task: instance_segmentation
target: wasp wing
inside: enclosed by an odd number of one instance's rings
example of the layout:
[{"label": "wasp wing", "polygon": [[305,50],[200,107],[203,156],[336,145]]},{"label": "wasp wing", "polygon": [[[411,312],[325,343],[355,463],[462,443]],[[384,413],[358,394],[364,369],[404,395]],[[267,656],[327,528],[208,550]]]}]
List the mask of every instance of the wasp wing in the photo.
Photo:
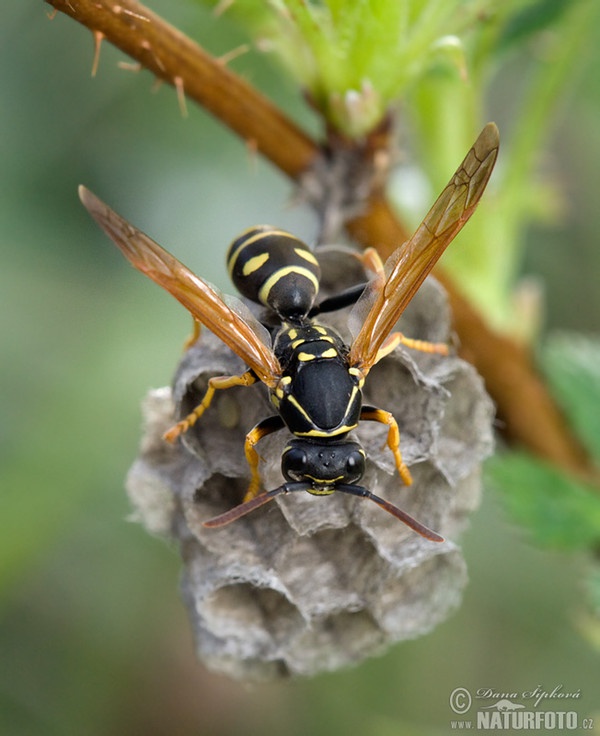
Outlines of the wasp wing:
[{"label": "wasp wing", "polygon": [[280,363],[267,343],[270,339],[267,330],[246,310],[241,302],[227,304],[216,288],[195,275],[179,261],[150,238],[130,224],[84,187],[80,185],[79,192],[80,199],[91,215],[135,267],[170,293],[200,322],[217,336],[251,368],[262,382],[271,387],[275,385],[281,373]]},{"label": "wasp wing", "polygon": [[392,253],[385,266],[386,276],[371,282],[356,305],[351,316],[352,321],[359,324],[349,355],[351,365],[358,366],[365,374],[375,364],[378,351],[420,286],[450,243],[472,215],[485,189],[497,157],[499,145],[499,134],[495,123],[489,123],[483,130],[461,164],[412,237]]}]

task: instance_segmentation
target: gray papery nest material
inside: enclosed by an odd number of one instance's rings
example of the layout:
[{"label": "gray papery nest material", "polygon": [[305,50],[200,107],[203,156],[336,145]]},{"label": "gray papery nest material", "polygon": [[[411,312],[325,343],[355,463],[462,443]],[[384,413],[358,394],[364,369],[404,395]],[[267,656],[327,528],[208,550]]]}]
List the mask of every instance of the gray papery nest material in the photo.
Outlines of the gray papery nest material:
[{"label": "gray papery nest material", "polygon": [[[399,348],[371,369],[364,391],[365,402],[392,411],[400,426],[402,454],[415,480],[411,487],[403,486],[385,443],[387,428],[365,421],[355,432],[369,458],[362,484],[446,537],[444,544],[428,542],[372,502],[338,494],[319,498],[300,492],[274,501],[224,528],[207,529],[201,523],[241,502],[250,475],[243,451],[245,433],[257,422],[273,412],[263,385],[217,392],[209,410],[174,447],[162,440],[162,433],[200,401],[210,376],[241,374],[246,366],[206,329],[198,342],[184,354],[171,389],[151,390],[144,403],[145,429],[139,456],[128,473],[127,488],[137,517],[150,531],[178,540],[184,563],[182,591],[194,629],[199,657],[211,668],[238,678],[262,679],[288,675],[308,675],[349,665],[385,650],[393,643],[425,634],[446,618],[459,604],[466,581],[465,561],[455,540],[479,501],[482,460],[492,452],[494,411],[480,377],[470,365],[457,357],[442,357]],[[398,324],[407,336],[432,341],[450,340],[449,316],[445,295],[434,279],[427,279]],[[281,485],[280,457],[289,435],[284,429],[260,441],[261,475],[266,491]],[[325,290],[338,290],[359,279],[355,259],[326,250],[322,256]],[[347,338],[347,310],[323,317],[322,321],[337,328]]]}]

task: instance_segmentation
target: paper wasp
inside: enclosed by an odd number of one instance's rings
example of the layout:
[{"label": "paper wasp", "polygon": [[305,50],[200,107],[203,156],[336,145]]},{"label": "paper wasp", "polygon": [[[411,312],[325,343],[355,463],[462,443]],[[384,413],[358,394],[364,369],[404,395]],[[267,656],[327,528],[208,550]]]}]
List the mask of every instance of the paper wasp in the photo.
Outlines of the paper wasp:
[{"label": "paper wasp", "polygon": [[[440,256],[473,213],[486,186],[497,157],[499,138],[495,124],[487,125],[413,236],[394,251],[384,268],[371,249],[365,257],[377,275],[372,281],[315,305],[319,287],[320,268],[316,256],[304,243],[288,233],[265,226],[250,229],[233,242],[227,257],[231,279],[244,296],[267,307],[274,324],[268,331],[240,301],[226,298],[144,234],[127,222],[82,186],[79,194],[85,207],[133,265],[173,295],[192,315],[195,321],[207,327],[246,363],[248,369],[240,376],[213,376],[201,404],[164,436],[171,441],[191,427],[207,409],[216,390],[263,382],[278,413],[259,422],[246,436],[245,452],[251,472],[250,486],[242,504],[204,523],[213,528],[233,521],[280,495],[303,490],[315,495],[328,495],[337,492],[368,498],[429,540],[444,541],[441,537],[398,508],[358,484],[365,471],[365,453],[358,443],[347,438],[360,421],[379,421],[388,427],[387,444],[394,456],[396,467],[405,485],[413,482],[400,454],[398,426],[392,414],[382,409],[362,404],[362,385],[372,367],[399,344],[430,352],[446,353],[446,347],[410,339],[393,330],[396,322]],[[293,436],[282,453],[282,472],[286,481],[274,490],[260,493],[259,458],[255,446],[262,437],[287,427]],[[315,315],[356,302],[353,312],[359,323],[352,345],[346,345],[337,332],[316,322]]]}]

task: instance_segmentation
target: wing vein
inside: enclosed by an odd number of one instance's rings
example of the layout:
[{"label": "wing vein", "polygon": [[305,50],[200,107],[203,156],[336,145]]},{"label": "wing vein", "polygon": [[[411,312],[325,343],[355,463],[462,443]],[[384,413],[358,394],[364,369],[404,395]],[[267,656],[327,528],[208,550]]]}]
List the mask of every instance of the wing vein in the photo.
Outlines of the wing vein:
[{"label": "wing vein", "polygon": [[446,248],[470,218],[477,206],[492,172],[498,154],[499,142],[498,129],[494,123],[489,123],[482,131],[470,150],[411,238],[394,251],[386,263],[387,278],[372,283],[365,291],[355,308],[354,314],[362,322],[351,348],[349,357],[351,364],[359,367],[365,374],[375,364],[377,353],[405,309]]},{"label": "wing vein", "polygon": [[[240,314],[226,303],[216,288],[194,274],[171,254],[142,232],[129,223],[82,185],[79,190],[81,201],[94,219],[135,267],[171,294],[200,322],[217,336],[251,368],[262,382],[271,387],[275,385],[281,373],[279,362],[270,347],[260,338],[258,331],[268,335],[262,326],[250,314]],[[244,312],[244,306],[239,302],[240,312]]]}]

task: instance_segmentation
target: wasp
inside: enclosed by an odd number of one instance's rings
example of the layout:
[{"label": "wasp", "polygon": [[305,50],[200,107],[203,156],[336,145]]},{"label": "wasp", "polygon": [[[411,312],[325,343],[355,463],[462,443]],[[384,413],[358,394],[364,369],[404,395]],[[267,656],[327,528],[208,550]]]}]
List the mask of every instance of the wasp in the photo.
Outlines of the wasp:
[{"label": "wasp", "polygon": [[[127,222],[82,185],[79,191],[83,205],[134,266],[171,294],[191,313],[197,327],[204,325],[244,361],[248,369],[241,375],[211,377],[202,403],[164,435],[171,442],[192,427],[209,406],[216,391],[263,382],[276,413],[260,421],[246,436],[244,449],[252,477],[243,503],[204,523],[208,527],[220,527],[239,518],[281,495],[303,490],[319,497],[339,492],[369,499],[430,541],[441,542],[443,538],[394,505],[358,484],[365,471],[366,455],[361,445],[348,437],[361,421],[380,422],[388,427],[387,445],[393,454],[397,470],[405,485],[413,481],[401,456],[398,423],[389,411],[363,404],[362,388],[371,368],[400,344],[419,350],[446,354],[447,346],[410,339],[394,329],[402,313],[443,252],[472,215],[484,191],[497,158],[499,137],[496,125],[488,123],[412,237],[394,251],[384,266],[371,248],[361,257],[376,276],[368,282],[317,303],[321,267],[314,252],[295,236],[267,225],[249,229],[233,242],[226,257],[231,280],[244,297],[265,307],[270,319],[260,322],[240,301],[225,297],[138,229]],[[285,482],[274,490],[261,491],[257,443],[267,435],[287,428],[292,436],[282,454],[281,467]],[[334,329],[318,324],[318,314],[355,303],[353,313],[359,325],[349,346]]]}]

